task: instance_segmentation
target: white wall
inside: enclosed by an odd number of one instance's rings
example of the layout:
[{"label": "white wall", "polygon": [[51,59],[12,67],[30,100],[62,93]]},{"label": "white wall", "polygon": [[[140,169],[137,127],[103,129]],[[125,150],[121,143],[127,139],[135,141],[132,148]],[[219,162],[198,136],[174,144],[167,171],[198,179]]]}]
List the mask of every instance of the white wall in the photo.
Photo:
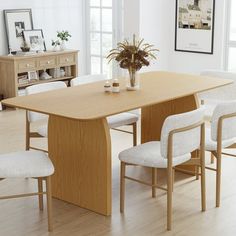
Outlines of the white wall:
[{"label": "white wall", "polygon": [[210,69],[223,69],[224,47],[224,38],[225,32],[224,28],[225,24],[224,20],[225,4],[225,0],[215,0],[216,4],[215,19],[214,54],[212,55],[180,52],[174,51],[175,29],[175,8],[176,0],[140,0],[140,36],[145,38],[145,40],[150,42],[160,49],[159,60],[148,69],[157,69],[173,71],[177,72],[198,73],[203,70]]},{"label": "white wall", "polygon": [[1,37],[0,42],[0,54],[2,55],[7,53],[7,45],[5,29],[2,10],[7,9],[11,9],[30,8],[32,9],[34,28],[37,29],[43,29],[43,31],[47,48],[49,51],[51,48],[51,40],[56,38],[56,30],[68,30],[72,35],[72,37],[68,43],[67,47],[72,49],[76,49],[81,50],[79,54],[79,72],[83,74],[85,52],[83,50],[84,46],[83,35],[84,37],[83,26],[83,7],[82,0],[17,0],[0,0],[0,33]]},{"label": "white wall", "polygon": [[[215,21],[215,38],[214,55],[197,54],[180,52],[174,51],[175,23],[175,6],[176,0],[124,0],[124,37],[130,37],[135,33],[146,40],[145,41],[153,44],[160,49],[157,61],[153,61],[150,67],[142,69],[145,70],[168,70],[182,72],[198,73],[205,69],[219,69],[223,68],[224,21],[223,21],[225,0],[215,0],[216,4]],[[7,54],[7,46],[2,11],[3,9],[32,8],[34,24],[34,28],[42,28],[46,39],[47,49],[51,49],[51,39],[55,38],[56,31],[65,29],[70,31],[72,35],[67,48],[80,49],[79,62],[79,74],[85,74],[85,46],[83,14],[83,0],[5,0],[7,1],[0,0],[0,54]]]},{"label": "white wall", "polygon": [[[184,72],[197,73],[201,72],[202,70],[211,69],[223,69],[224,47],[225,33],[224,28],[225,24],[224,20],[225,6],[225,0],[215,0],[216,5],[215,8],[215,19],[214,42],[214,54],[212,55],[178,52],[174,51],[174,39],[175,35],[174,30],[170,30],[166,38],[169,39],[167,42],[170,46],[168,62],[168,66],[169,70],[180,72]],[[173,26],[175,23],[175,17],[173,17],[175,14],[175,0],[168,0],[165,5],[165,9],[168,9],[169,13],[169,19],[168,23],[169,27]]]},{"label": "white wall", "polygon": [[145,42],[152,44],[158,49],[160,50],[157,54],[158,59],[152,61],[150,67],[144,67],[142,71],[155,70],[167,70],[168,62],[167,64],[168,54],[168,45],[166,42],[167,39],[166,26],[163,19],[166,15],[167,9],[164,9],[164,2],[168,1],[170,0],[140,0],[140,38],[144,38]]},{"label": "white wall", "polygon": [[133,34],[139,35],[140,14],[140,0],[124,0],[123,5],[124,3],[124,11],[123,18],[124,16],[123,25],[123,33],[125,38],[132,38]]}]

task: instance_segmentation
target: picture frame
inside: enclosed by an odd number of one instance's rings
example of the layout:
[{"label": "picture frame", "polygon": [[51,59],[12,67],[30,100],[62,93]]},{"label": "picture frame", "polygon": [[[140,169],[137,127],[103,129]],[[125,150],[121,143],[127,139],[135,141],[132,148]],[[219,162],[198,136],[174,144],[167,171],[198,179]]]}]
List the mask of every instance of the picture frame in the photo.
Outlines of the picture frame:
[{"label": "picture frame", "polygon": [[23,43],[23,30],[32,30],[33,28],[32,10],[30,9],[9,9],[3,11],[4,15],[5,25],[7,38],[8,46],[8,52],[16,53],[17,51],[21,51],[21,47]]},{"label": "picture frame", "polygon": [[29,71],[28,74],[28,78],[29,82],[35,82],[39,80],[38,72],[36,71]]},{"label": "picture frame", "polygon": [[42,29],[34,29],[30,30],[24,30],[23,33],[23,37],[25,41],[30,48],[30,51],[40,52],[46,51],[46,47],[43,33]]},{"label": "picture frame", "polygon": [[194,53],[213,54],[214,50],[214,34],[215,12],[215,0],[176,0],[176,10],[175,33],[175,51],[187,52]]}]

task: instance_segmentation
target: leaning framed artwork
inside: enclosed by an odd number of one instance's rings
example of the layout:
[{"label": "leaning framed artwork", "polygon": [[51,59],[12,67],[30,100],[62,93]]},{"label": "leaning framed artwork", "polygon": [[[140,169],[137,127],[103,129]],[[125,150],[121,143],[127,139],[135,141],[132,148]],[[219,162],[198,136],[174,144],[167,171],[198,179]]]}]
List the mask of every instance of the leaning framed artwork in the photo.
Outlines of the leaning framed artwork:
[{"label": "leaning framed artwork", "polygon": [[30,46],[31,50],[32,51],[41,52],[46,51],[46,48],[43,33],[42,29],[36,29],[32,30],[25,30],[23,31],[23,35],[24,39],[28,46]]},{"label": "leaning framed artwork", "polygon": [[26,30],[32,30],[33,28],[32,12],[31,9],[11,9],[9,10],[4,10],[5,25],[6,29],[8,43],[8,47],[10,52],[10,48],[12,52],[21,51],[20,47],[22,46],[23,42],[23,31]]},{"label": "leaning framed artwork", "polygon": [[214,28],[215,6],[215,0],[176,0],[176,16],[175,39],[175,50],[178,51],[197,53],[213,54],[214,44]]}]

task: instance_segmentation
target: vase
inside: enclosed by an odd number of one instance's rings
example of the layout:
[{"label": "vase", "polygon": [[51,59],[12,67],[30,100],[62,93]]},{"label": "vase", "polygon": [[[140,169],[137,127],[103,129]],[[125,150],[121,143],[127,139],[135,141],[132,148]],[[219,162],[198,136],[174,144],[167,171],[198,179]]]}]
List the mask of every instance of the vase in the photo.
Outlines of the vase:
[{"label": "vase", "polygon": [[131,68],[129,69],[128,70],[128,75],[126,81],[126,87],[128,91],[132,91],[139,90],[140,88],[139,79],[139,75],[136,70],[135,70]]},{"label": "vase", "polygon": [[65,40],[62,40],[60,46],[60,47],[62,51],[66,50],[66,44]]},{"label": "vase", "polygon": [[55,45],[54,47],[53,45],[53,51],[55,52],[60,50],[59,45]]}]

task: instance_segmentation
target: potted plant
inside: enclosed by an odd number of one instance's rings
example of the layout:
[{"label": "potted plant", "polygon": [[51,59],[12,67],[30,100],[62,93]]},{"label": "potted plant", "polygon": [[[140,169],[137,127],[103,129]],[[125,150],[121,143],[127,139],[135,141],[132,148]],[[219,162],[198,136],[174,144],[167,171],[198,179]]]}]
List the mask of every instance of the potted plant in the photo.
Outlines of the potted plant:
[{"label": "potted plant", "polygon": [[61,31],[57,31],[57,39],[58,37],[61,41],[61,50],[65,50],[66,48],[65,42],[69,41],[69,39],[71,36],[68,31],[64,31],[65,30]]},{"label": "potted plant", "polygon": [[133,35],[133,41],[129,43],[126,39],[123,43],[118,43],[116,49],[112,49],[107,57],[108,61],[108,63],[114,60],[118,62],[120,67],[123,69],[127,69],[129,73],[129,77],[127,83],[127,90],[135,90],[139,89],[139,81],[137,77],[137,71],[138,71],[144,66],[149,66],[151,58],[152,59],[157,59],[155,55],[154,54],[155,51],[160,51],[157,49],[153,48],[154,46],[147,43],[144,43],[144,39],[138,40],[137,41],[135,35]]}]

